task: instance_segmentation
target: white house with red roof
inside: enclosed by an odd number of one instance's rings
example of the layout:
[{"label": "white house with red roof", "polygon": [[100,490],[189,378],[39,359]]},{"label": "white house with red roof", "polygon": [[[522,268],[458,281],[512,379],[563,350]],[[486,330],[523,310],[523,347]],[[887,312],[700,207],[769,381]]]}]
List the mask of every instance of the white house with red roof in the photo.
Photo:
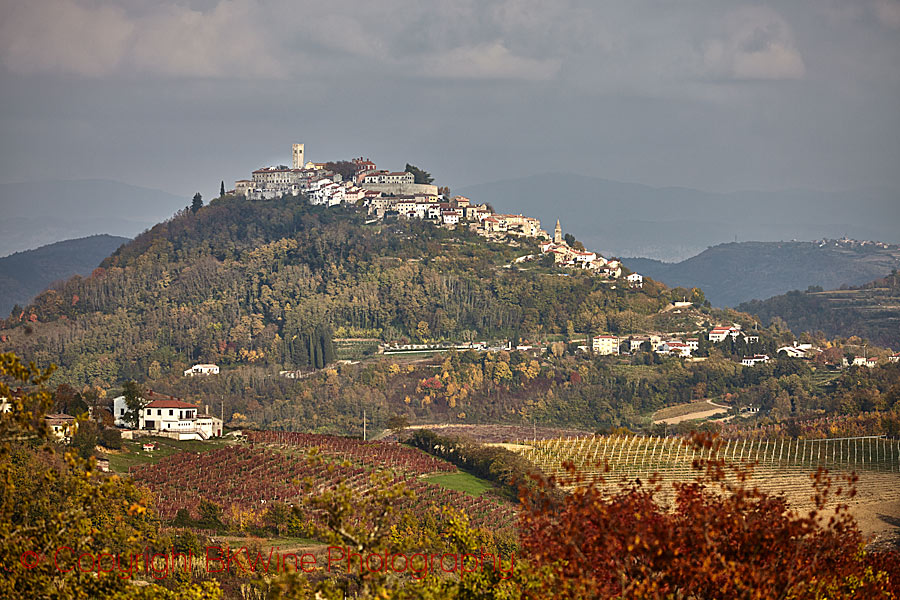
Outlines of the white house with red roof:
[{"label": "white house with red roof", "polygon": [[[140,411],[138,429],[151,431],[156,434],[181,440],[198,439],[222,436],[222,420],[213,416],[199,413],[199,408],[195,405],[174,397],[149,391],[143,401],[143,407]],[[127,406],[124,395],[114,399],[113,408],[116,426],[133,427],[133,422],[126,421]]]}]

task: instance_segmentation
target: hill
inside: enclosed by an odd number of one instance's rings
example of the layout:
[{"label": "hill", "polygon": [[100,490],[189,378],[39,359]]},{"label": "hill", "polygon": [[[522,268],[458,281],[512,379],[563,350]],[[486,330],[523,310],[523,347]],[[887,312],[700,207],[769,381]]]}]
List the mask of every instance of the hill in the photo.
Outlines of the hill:
[{"label": "hill", "polygon": [[45,364],[54,361],[61,367],[56,376],[60,382],[109,384],[128,377],[141,380],[200,362],[291,369],[322,366],[333,359],[332,331],[339,337],[371,337],[396,341],[504,339],[577,331],[621,329],[638,326],[658,313],[671,299],[665,287],[648,280],[640,290],[614,286],[581,271],[562,278],[556,269],[538,264],[526,270],[506,268],[517,255],[538,252],[533,242],[522,241],[518,246],[487,241],[467,231],[451,231],[415,221],[366,223],[366,215],[351,208],[310,206],[302,197],[259,202],[226,196],[195,213],[185,210],[118,249],[88,278],[77,277],[37,297],[22,319],[9,319],[4,332],[18,351]]},{"label": "hill", "polygon": [[0,205],[4,215],[0,222],[0,256],[35,248],[59,241],[93,235],[103,232],[132,238],[190,203],[190,199],[160,191],[107,180],[75,180],[0,184]]},{"label": "hill", "polygon": [[0,259],[0,314],[8,315],[15,304],[24,305],[36,295],[55,282],[76,275],[87,275],[118,247],[131,240],[127,238],[108,235],[96,235],[89,237],[54,243],[37,249],[16,253]]},{"label": "hill", "polygon": [[855,288],[830,291],[793,291],[761,301],[753,301],[739,305],[738,310],[756,314],[767,324],[777,317],[783,319],[791,329],[797,332],[812,332],[821,331],[830,337],[849,337],[855,335],[868,340],[873,344],[900,350],[900,275],[895,270],[891,275]]},{"label": "hill", "polygon": [[632,269],[672,286],[700,286],[714,306],[733,306],[755,299],[766,298],[795,289],[818,285],[824,289],[836,289],[842,286],[858,286],[877,278],[900,266],[900,246],[883,248],[870,244],[831,242],[747,242],[722,244],[709,248],[698,255],[678,263],[666,263],[650,259],[630,258],[625,261]]},{"label": "hill", "polygon": [[900,220],[900,207],[895,190],[869,188],[838,192],[822,192],[809,190],[755,191],[716,193],[677,187],[656,187],[563,173],[553,173],[470,186],[453,191],[492,204],[501,212],[522,212],[538,217],[547,225],[560,218],[564,228],[590,247],[612,256],[643,256],[669,261],[683,260],[713,245],[740,240],[768,241],[849,237],[900,243],[900,237],[896,225]]}]

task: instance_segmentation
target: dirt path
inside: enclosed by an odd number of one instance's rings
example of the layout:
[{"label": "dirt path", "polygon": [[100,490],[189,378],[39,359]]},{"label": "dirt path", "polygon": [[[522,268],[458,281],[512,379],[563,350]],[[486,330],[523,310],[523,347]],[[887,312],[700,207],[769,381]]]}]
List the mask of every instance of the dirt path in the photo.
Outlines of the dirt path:
[{"label": "dirt path", "polygon": [[665,419],[653,420],[654,424],[658,423],[665,424],[677,424],[686,421],[706,418],[728,412],[729,407],[717,404],[707,399],[706,403],[710,408],[706,410],[698,411]]}]

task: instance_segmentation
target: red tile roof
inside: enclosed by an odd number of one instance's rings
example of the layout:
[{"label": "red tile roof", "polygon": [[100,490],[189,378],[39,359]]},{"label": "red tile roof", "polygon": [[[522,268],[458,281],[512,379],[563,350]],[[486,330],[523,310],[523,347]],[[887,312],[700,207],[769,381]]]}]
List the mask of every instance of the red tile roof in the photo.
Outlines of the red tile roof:
[{"label": "red tile roof", "polygon": [[170,409],[197,409],[197,406],[178,400],[173,399],[171,400],[155,400],[146,405],[145,408]]}]

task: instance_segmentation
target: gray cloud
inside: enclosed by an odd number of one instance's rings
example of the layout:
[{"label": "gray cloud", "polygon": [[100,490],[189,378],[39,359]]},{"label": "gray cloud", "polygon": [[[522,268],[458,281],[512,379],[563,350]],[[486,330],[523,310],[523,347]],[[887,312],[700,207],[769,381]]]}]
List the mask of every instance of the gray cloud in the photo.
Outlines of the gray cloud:
[{"label": "gray cloud", "polygon": [[753,0],[555,0],[401,0],[313,2],[309,0],[0,0],[0,182],[51,177],[104,177],[188,194],[204,182],[236,179],[264,162],[283,161],[291,141],[304,141],[315,159],[344,158],[362,153],[393,169],[417,161],[446,183],[455,186],[539,171],[573,171],[616,179],[724,190],[800,186],[836,189],[868,184],[900,186],[900,118],[895,107],[900,94],[898,0],[800,0],[788,3],[763,3]]}]

